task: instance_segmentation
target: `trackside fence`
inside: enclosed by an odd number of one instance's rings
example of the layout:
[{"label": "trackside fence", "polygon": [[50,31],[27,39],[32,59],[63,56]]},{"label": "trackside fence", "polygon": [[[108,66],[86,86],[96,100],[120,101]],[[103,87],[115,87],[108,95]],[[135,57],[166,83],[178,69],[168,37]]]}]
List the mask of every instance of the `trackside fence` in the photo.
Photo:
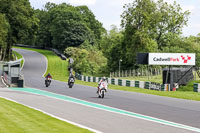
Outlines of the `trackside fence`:
[{"label": "trackside fence", "polygon": [[[170,87],[170,85],[168,84],[161,84],[153,82],[143,81],[128,80],[116,78],[106,78],[108,82],[108,84],[118,85],[123,86],[132,87],[136,87],[144,89],[156,90],[161,91],[173,91],[169,89]],[[101,77],[96,77],[81,75],[77,73],[75,75],[76,79],[83,81],[90,82],[96,82],[98,83],[101,79]]]},{"label": "trackside fence", "polygon": [[200,84],[198,83],[194,83],[193,87],[193,91],[196,92],[200,92]]}]

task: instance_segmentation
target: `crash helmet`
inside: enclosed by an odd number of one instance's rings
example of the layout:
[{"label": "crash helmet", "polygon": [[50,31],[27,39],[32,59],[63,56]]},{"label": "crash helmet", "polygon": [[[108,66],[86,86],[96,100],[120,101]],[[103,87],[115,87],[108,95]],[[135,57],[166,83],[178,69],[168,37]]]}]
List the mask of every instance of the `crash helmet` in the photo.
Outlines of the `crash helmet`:
[{"label": "crash helmet", "polygon": [[106,77],[103,77],[102,80],[105,81],[106,81]]}]

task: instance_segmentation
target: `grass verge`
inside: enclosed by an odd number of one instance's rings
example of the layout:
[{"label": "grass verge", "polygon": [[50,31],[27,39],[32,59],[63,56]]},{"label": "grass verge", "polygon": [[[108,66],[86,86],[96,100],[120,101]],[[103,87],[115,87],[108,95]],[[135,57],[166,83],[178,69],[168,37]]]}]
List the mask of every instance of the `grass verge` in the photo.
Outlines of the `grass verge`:
[{"label": "grass verge", "polygon": [[49,116],[39,111],[35,110],[14,102],[0,98],[0,132],[3,133],[51,133],[62,133],[60,132],[72,133],[76,132],[77,133],[90,133],[91,131],[73,125],[68,123]]},{"label": "grass verge", "polygon": [[[114,85],[109,85],[108,88],[110,89],[126,91],[132,92],[136,92],[140,93],[156,95],[161,96],[171,97],[175,98],[186,99],[191,100],[200,101],[200,93],[189,91],[173,91],[169,92],[165,91],[160,91],[144,89],[139,88],[135,87],[130,87]],[[76,80],[76,83],[79,84],[90,86],[97,87],[97,83],[90,82],[86,82],[78,80]],[[109,89],[108,92],[109,94]]]},{"label": "grass verge", "polygon": [[140,76],[136,77],[116,77],[120,79],[130,80],[143,81],[147,81],[151,82],[162,83],[162,75],[158,75],[156,76],[148,76],[150,77],[146,76],[141,77],[143,76],[138,77]]},{"label": "grass verge", "polygon": [[[73,125],[68,123],[49,116],[41,112],[10,101],[0,98],[0,132],[4,133],[8,133],[12,132],[19,133],[25,132],[30,133],[34,132],[51,133],[69,132],[70,133],[76,132],[77,133],[90,133],[91,131]],[[45,55],[48,61],[48,69],[46,73],[50,72],[54,78],[55,79],[63,81],[66,81],[68,76],[67,67],[67,61],[63,61],[52,52],[47,50],[31,49],[27,48],[23,48],[23,49],[35,51]],[[23,58],[23,56],[15,51],[14,52],[17,57],[17,59]],[[17,48],[19,47],[14,47]]]},{"label": "grass verge", "polygon": [[48,72],[49,73],[52,75],[53,79],[67,82],[68,80],[68,69],[67,71],[68,66],[68,62],[67,60],[65,61],[66,60],[61,60],[61,58],[55,55],[56,54],[51,51],[47,50],[35,49],[31,48],[17,47],[13,47],[16,48],[28,50],[30,50],[41,53],[42,54],[47,58],[48,62],[48,68],[45,74],[46,76]]},{"label": "grass verge", "polygon": [[[152,90],[144,89],[133,87],[129,87],[113,85],[109,85],[109,89],[120,90],[132,92],[136,92],[140,93],[151,94],[155,95],[171,97],[185,99],[200,101],[200,93],[192,92],[191,90],[192,84],[189,90],[185,89],[183,90],[185,91],[168,92],[164,92]],[[48,71],[52,73],[58,73],[58,74],[54,79],[62,81],[66,81],[68,75],[67,66],[68,65],[66,61],[65,62],[66,64],[62,63],[64,64],[63,67],[60,67],[56,65],[56,62],[62,62],[60,58],[56,56],[53,52],[46,50],[42,50],[26,48],[24,48],[22,49],[32,50],[40,53],[46,56],[48,60],[49,64],[48,65]],[[76,84],[78,84],[90,86],[97,87],[97,83],[90,82],[86,82],[78,80],[76,80]],[[61,72],[61,71],[65,72],[65,77]],[[64,69],[65,70],[60,70],[60,69]],[[20,48],[22,47],[17,47]],[[16,46],[15,48],[17,48]]]}]

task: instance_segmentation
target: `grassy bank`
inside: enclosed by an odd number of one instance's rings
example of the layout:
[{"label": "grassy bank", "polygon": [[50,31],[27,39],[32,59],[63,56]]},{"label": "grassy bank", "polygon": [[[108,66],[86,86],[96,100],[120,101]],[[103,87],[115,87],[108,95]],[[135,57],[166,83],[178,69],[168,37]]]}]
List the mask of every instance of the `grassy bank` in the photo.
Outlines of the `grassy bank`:
[{"label": "grassy bank", "polygon": [[[15,51],[13,51],[13,52],[17,58],[18,59],[19,59],[23,58],[23,56],[17,52]],[[21,64],[20,62],[21,68],[24,62],[24,59],[22,59]]]},{"label": "grassy bank", "polygon": [[68,79],[68,71],[67,69],[68,65],[68,61],[62,60],[61,59],[61,58],[55,55],[56,54],[51,51],[47,50],[36,49],[28,48],[19,47],[15,47],[13,48],[18,48],[22,49],[35,51],[40,53],[44,55],[47,58],[48,62],[48,68],[46,73],[44,74],[50,73],[52,75],[53,79],[59,80],[61,81],[65,81],[65,83]]},{"label": "grassy bank", "polygon": [[88,133],[91,131],[84,129],[80,128],[71,124],[65,122],[49,116],[39,111],[35,110],[32,109],[17,103],[13,102],[0,98],[0,132],[3,133],[51,133],[75,133],[73,132],[80,133]]},{"label": "grassy bank", "polygon": [[131,80],[143,81],[147,81],[159,83],[162,83],[162,75],[158,75],[156,76],[148,76],[150,77],[145,76],[131,77],[119,77],[120,79]]},{"label": "grassy bank", "polygon": [[[141,93],[150,94],[156,95],[163,96],[171,97],[184,99],[195,100],[200,101],[200,93],[192,92],[192,83],[190,83],[190,89],[186,89],[188,88],[186,87],[183,89],[181,89],[185,91],[168,92],[164,92],[152,90],[143,89],[134,87],[129,87],[113,85],[109,85],[109,89],[120,90],[133,92],[137,92]],[[59,73],[58,76],[54,77],[54,79],[62,81],[66,81],[67,75],[68,77],[67,67],[67,63],[65,60],[63,64],[62,63],[63,67],[56,65],[56,62],[62,62],[61,59],[54,54],[50,51],[46,50],[30,49],[28,48],[29,51],[30,50],[36,51],[46,56],[48,60],[49,64],[48,65],[48,71],[52,73]],[[97,87],[97,83],[89,82],[87,82],[76,80],[76,84],[78,84],[90,86]],[[65,71],[65,75],[62,75],[64,74],[60,72],[62,71]],[[60,69],[64,69],[65,70],[60,70]],[[27,48],[23,48],[26,49],[27,49]],[[133,80],[135,80],[134,78]],[[55,63],[52,63],[53,62]]]}]

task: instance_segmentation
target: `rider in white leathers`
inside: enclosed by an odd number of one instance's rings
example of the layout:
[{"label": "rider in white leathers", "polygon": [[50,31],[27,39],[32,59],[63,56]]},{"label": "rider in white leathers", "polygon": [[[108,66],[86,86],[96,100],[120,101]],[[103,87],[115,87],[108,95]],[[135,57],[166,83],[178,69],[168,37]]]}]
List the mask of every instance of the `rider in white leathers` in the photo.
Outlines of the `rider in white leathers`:
[{"label": "rider in white leathers", "polygon": [[[108,84],[105,77],[104,77],[99,81],[98,85],[97,89],[98,87],[97,94],[100,90],[99,86],[100,86],[102,82],[103,84],[103,82],[108,85]],[[107,92],[107,88],[105,88],[106,90]]]}]

